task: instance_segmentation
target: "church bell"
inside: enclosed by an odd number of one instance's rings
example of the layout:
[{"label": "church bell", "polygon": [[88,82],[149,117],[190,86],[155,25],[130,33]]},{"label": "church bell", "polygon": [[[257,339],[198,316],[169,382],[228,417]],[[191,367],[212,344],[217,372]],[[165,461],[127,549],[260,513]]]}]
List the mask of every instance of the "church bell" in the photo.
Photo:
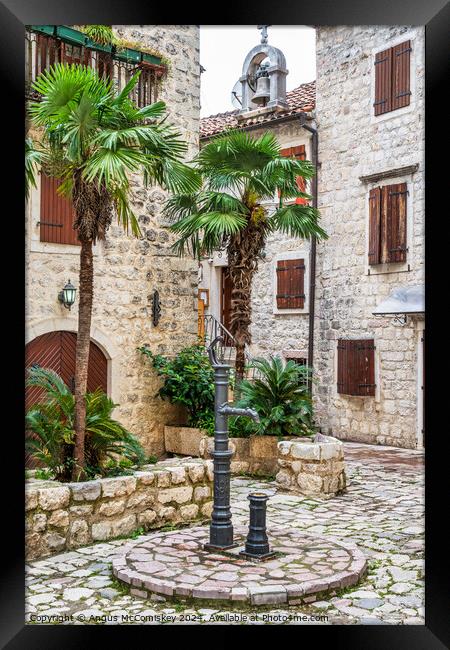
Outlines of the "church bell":
[{"label": "church bell", "polygon": [[270,97],[270,80],[268,76],[258,76],[257,83],[255,95],[252,98],[252,102],[257,104],[264,105]]}]

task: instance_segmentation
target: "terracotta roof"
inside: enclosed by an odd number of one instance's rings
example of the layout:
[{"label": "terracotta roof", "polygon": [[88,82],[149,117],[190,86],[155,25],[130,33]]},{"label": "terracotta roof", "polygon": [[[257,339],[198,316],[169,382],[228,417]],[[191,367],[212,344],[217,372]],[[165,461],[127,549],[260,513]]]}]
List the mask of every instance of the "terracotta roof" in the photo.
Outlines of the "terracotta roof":
[{"label": "terracotta roof", "polygon": [[284,111],[280,111],[254,116],[246,120],[237,121],[238,110],[230,111],[202,118],[200,121],[200,138],[210,137],[223,131],[228,128],[236,128],[243,127],[271,122],[283,118],[302,112],[309,112],[313,110],[315,106],[315,80],[301,85],[286,93],[286,99],[289,107]]}]

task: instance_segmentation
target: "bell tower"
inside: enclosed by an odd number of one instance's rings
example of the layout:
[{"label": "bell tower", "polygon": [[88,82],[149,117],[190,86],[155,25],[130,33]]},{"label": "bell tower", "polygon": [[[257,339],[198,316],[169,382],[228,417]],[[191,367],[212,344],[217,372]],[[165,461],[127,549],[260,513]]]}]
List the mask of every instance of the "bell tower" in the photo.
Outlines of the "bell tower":
[{"label": "bell tower", "polygon": [[267,25],[257,25],[261,32],[261,42],[248,53],[243,64],[242,73],[240,80],[242,92],[242,106],[239,112],[239,117],[243,118],[255,111],[269,112],[279,110],[285,110],[288,106],[286,100],[286,76],[288,72],[284,55],[280,50],[268,44]]}]

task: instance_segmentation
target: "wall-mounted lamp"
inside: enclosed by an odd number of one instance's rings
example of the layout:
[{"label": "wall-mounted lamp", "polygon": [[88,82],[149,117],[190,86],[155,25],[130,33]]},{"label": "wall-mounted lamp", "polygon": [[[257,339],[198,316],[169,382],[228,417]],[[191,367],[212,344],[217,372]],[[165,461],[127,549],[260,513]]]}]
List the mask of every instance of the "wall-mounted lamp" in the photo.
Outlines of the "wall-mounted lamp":
[{"label": "wall-mounted lamp", "polygon": [[58,299],[64,306],[66,308],[70,310],[75,301],[76,295],[76,289],[71,283],[69,278],[68,283],[64,287],[58,294]]}]

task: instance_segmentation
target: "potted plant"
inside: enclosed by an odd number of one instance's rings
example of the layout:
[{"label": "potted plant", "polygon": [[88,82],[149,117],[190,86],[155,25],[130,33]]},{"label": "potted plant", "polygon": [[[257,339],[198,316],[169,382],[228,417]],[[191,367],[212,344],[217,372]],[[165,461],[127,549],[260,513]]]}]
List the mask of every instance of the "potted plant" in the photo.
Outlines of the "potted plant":
[{"label": "potted plant", "polygon": [[165,443],[166,451],[183,455],[198,456],[199,444],[201,438],[205,435],[205,431],[214,431],[214,373],[202,345],[197,344],[185,348],[173,357],[165,357],[159,354],[155,354],[145,345],[138,350],[149,359],[158,376],[163,379],[163,383],[157,394],[161,399],[168,400],[171,404],[182,407],[183,424],[165,425]]},{"label": "potted plant", "polygon": [[297,364],[291,360],[285,363],[279,356],[272,356],[268,359],[254,359],[249,366],[255,370],[255,378],[251,380],[243,380],[240,384],[240,393],[239,406],[255,408],[261,418],[259,424],[246,419],[245,426],[249,434],[249,454],[252,464],[257,468],[273,473],[277,466],[277,446],[279,441],[299,436],[309,438],[315,433],[312,421],[313,412],[310,388],[311,368]]},{"label": "potted plant", "polygon": [[[60,376],[52,370],[43,368],[30,368],[27,384],[41,389],[44,397],[26,412],[26,427],[27,431],[26,446],[31,456],[43,466],[51,477],[59,481],[70,482],[74,460],[73,456],[75,437],[74,425],[75,411],[75,397]],[[111,476],[121,472],[129,466],[146,462],[145,453],[137,438],[110,416],[117,405],[100,389],[94,392],[85,394],[86,410],[86,434],[84,442],[87,465],[86,478],[91,479],[98,476]]]}]

